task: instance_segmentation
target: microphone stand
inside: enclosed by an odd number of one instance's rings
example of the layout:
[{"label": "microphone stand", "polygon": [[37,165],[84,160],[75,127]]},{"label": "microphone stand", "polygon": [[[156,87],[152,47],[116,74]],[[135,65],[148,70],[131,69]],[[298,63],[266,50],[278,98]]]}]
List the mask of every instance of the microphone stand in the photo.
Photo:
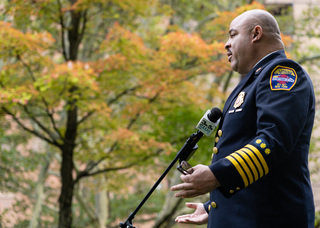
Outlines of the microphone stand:
[{"label": "microphone stand", "polygon": [[125,222],[123,224],[122,222],[119,224],[120,228],[137,228],[132,225],[132,221],[137,213],[148,199],[161,182],[171,169],[177,161],[177,160],[182,161],[186,161],[190,159],[190,158],[198,148],[197,143],[201,138],[204,134],[200,131],[197,131],[197,133],[193,133],[185,143],[176,156],[163,173],[144,198],[137,207],[129,216]]}]

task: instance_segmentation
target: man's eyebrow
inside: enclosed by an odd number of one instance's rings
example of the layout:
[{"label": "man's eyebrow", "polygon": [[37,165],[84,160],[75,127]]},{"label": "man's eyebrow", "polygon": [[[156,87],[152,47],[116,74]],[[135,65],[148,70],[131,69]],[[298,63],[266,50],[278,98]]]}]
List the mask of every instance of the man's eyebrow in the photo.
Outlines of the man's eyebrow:
[{"label": "man's eyebrow", "polygon": [[234,29],[230,29],[229,32],[229,34],[238,30]]}]

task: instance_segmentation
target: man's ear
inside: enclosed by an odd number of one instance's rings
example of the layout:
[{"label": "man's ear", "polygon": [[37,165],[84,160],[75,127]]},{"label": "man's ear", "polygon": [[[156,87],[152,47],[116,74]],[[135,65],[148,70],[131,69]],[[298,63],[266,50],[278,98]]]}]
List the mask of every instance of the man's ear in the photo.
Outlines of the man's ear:
[{"label": "man's ear", "polygon": [[252,41],[255,42],[261,39],[263,32],[262,27],[258,25],[257,26],[256,25],[252,31]]}]

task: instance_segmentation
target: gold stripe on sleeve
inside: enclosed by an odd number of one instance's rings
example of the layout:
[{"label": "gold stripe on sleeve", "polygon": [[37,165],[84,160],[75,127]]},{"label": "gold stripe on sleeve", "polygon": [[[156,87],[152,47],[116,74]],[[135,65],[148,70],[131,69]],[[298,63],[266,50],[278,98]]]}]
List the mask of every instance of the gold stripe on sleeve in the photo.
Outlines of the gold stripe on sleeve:
[{"label": "gold stripe on sleeve", "polygon": [[263,167],[265,172],[265,176],[269,171],[269,169],[267,164],[264,158],[260,152],[257,148],[249,144],[248,145],[244,146],[248,148],[257,156]]},{"label": "gold stripe on sleeve", "polygon": [[264,172],[262,167],[260,163],[255,155],[250,149],[246,148],[242,148],[241,150],[247,153],[249,157],[253,160],[253,164],[255,164],[255,165],[258,169],[259,174],[259,178],[263,177]]},{"label": "gold stripe on sleeve", "polygon": [[254,175],[254,180],[257,181],[259,177],[258,172],[256,167],[253,163],[251,159],[250,159],[253,154],[250,157],[250,153],[246,152],[245,149],[240,149],[242,150],[238,151],[239,155],[241,155],[245,160],[249,166]]},{"label": "gold stripe on sleeve", "polygon": [[241,165],[244,170],[245,173],[249,179],[250,184],[252,184],[254,179],[253,180],[253,176],[245,161],[242,157],[238,155],[238,151],[236,152],[231,154],[231,156],[233,156]]},{"label": "gold stripe on sleeve", "polygon": [[244,186],[247,187],[248,185],[248,180],[245,174],[240,165],[237,161],[237,160],[233,158],[233,157],[229,155],[229,156],[226,157],[226,159],[228,159],[234,166],[237,170],[240,175],[241,176],[244,183]]}]

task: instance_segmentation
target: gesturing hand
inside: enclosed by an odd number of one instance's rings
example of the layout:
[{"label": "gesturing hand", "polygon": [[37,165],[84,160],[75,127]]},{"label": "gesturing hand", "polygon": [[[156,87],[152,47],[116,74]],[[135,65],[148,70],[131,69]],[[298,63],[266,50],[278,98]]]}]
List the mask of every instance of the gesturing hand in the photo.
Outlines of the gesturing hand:
[{"label": "gesturing hand", "polygon": [[181,175],[181,178],[184,183],[173,186],[171,188],[172,191],[181,191],[177,193],[176,192],[175,197],[189,198],[194,197],[205,194],[211,191],[220,186],[220,184],[208,166],[200,165],[196,165],[198,166],[193,167],[193,174]]},{"label": "gesturing hand", "polygon": [[207,223],[208,219],[208,213],[206,212],[204,207],[203,204],[199,203],[186,203],[186,205],[187,207],[195,209],[194,213],[192,214],[188,214],[180,216],[178,216],[175,220],[176,222],[181,223],[190,224],[194,224],[201,225]]}]

